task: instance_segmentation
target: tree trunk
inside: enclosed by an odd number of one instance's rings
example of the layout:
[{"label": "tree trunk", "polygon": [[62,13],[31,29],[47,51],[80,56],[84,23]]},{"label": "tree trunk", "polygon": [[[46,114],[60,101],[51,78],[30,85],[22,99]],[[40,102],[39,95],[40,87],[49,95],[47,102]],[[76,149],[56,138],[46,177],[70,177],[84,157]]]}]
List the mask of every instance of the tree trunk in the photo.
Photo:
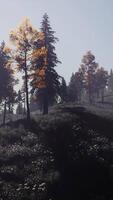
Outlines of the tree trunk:
[{"label": "tree trunk", "polygon": [[6,101],[5,99],[4,105],[3,118],[3,125],[5,125],[6,115]]},{"label": "tree trunk", "polygon": [[24,106],[23,115],[26,115],[26,111],[25,104],[25,98],[24,101]]},{"label": "tree trunk", "polygon": [[47,89],[46,87],[43,91],[43,115],[48,114],[48,98]]},{"label": "tree trunk", "polygon": [[30,121],[30,114],[29,101],[28,87],[28,77],[27,70],[27,66],[26,61],[27,63],[26,54],[27,54],[25,51],[25,87],[26,97],[26,101],[27,115],[27,120]]},{"label": "tree trunk", "polygon": [[11,111],[11,103],[9,101],[8,105],[9,115]]}]

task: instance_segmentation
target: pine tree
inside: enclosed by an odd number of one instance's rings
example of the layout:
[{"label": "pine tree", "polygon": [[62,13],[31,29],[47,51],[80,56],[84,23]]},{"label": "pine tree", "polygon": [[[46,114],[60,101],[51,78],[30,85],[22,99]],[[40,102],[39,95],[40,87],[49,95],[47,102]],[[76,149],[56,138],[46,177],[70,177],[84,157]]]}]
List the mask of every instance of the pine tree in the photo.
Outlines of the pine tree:
[{"label": "pine tree", "polygon": [[68,87],[68,101],[74,102],[77,101],[77,95],[76,86],[75,79],[75,75],[73,72],[72,75],[70,79],[70,81]]},{"label": "pine tree", "polygon": [[61,80],[60,92],[61,102],[66,102],[67,100],[67,87],[65,79],[62,77]]},{"label": "pine tree", "polygon": [[[38,49],[42,48],[45,49],[46,53],[39,54],[41,55],[35,59],[35,63],[34,64],[37,69],[37,74],[42,73],[42,77],[41,75],[37,76],[42,79],[42,81],[40,85],[39,83],[37,87],[39,92],[42,96],[43,106],[43,114],[47,114],[48,112],[48,104],[52,105],[56,96],[59,92],[60,86],[59,76],[55,70],[56,65],[59,63],[60,63],[55,52],[55,44],[58,40],[54,35],[55,32],[52,29],[50,25],[49,19],[47,14],[44,14],[41,25],[41,32],[42,32],[44,36],[44,40],[42,42],[38,41],[39,42],[35,43],[35,47]],[[40,83],[40,80],[39,81]]]},{"label": "pine tree", "polygon": [[81,97],[83,89],[83,76],[81,72],[80,73],[80,68],[79,71],[74,74],[73,72],[69,83],[68,90],[68,99],[71,101],[78,101],[80,104],[81,100]]}]

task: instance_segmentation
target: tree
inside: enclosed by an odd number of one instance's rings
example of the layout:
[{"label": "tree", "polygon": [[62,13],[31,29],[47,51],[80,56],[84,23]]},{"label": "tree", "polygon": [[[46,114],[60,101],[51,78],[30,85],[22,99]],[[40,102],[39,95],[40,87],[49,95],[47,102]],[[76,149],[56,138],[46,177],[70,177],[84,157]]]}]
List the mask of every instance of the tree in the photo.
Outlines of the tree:
[{"label": "tree", "polygon": [[12,84],[12,87],[9,88],[9,90],[7,98],[7,102],[9,114],[12,113],[13,113],[14,105],[16,103],[16,99],[17,95],[16,91],[14,91],[14,84],[15,80]]},{"label": "tree", "polygon": [[16,111],[17,116],[19,114],[23,115],[24,110],[22,102],[18,104],[16,110]]},{"label": "tree", "polygon": [[61,80],[60,92],[61,102],[66,102],[67,100],[67,87],[65,79],[62,77]]},{"label": "tree", "polygon": [[101,92],[101,100],[103,104],[104,101],[104,91],[108,81],[108,72],[106,70],[105,71],[103,67],[102,67],[98,69],[96,73],[95,80],[95,88],[97,93]]},{"label": "tree", "polygon": [[82,72],[81,72],[79,68],[78,72],[75,73],[75,83],[76,87],[77,97],[78,102],[81,102],[81,98],[84,87],[84,81]]},{"label": "tree", "polygon": [[[38,41],[35,43],[35,47],[37,50],[41,48],[42,50],[42,54],[41,52],[39,57],[38,55],[37,57],[34,61],[34,65],[37,72],[38,81],[37,81],[37,77],[34,81],[34,82],[38,82],[36,84],[35,88],[38,88],[39,93],[42,95],[43,107],[43,114],[47,114],[48,112],[48,104],[51,105],[52,105],[57,94],[59,93],[60,89],[60,83],[59,78],[60,78],[58,74],[55,70],[56,65],[59,63],[60,63],[55,52],[55,44],[58,40],[54,35],[55,32],[52,29],[50,25],[49,19],[47,14],[44,14],[41,25],[41,32],[43,33],[44,37],[43,41]],[[45,53],[44,51],[45,49]],[[41,85],[40,83],[41,81]],[[41,74],[43,75],[40,75]]]},{"label": "tree", "polygon": [[68,97],[70,101],[76,101],[80,102],[81,101],[81,97],[83,89],[83,76],[81,70],[80,72],[80,68],[79,71],[74,74],[74,72],[72,75],[69,83],[68,90]]},{"label": "tree", "polygon": [[33,28],[29,20],[29,19],[26,18],[18,28],[10,33],[10,39],[15,46],[16,47],[15,52],[15,57],[14,57],[17,64],[18,70],[24,72],[25,89],[26,97],[27,116],[27,118],[28,122],[30,120],[30,116],[29,99],[29,83],[28,85],[29,80],[28,77],[30,69],[30,64],[32,49],[32,43],[33,43],[38,40],[41,36],[41,34],[35,29],[33,29]]},{"label": "tree", "polygon": [[11,54],[9,47],[8,49],[3,41],[0,47],[0,102],[4,104],[3,120],[3,124],[5,124],[6,112],[6,104],[8,104],[10,100],[10,98],[14,92],[13,87],[14,84],[13,71],[11,68],[11,61],[10,52]]},{"label": "tree", "polygon": [[82,62],[80,69],[81,73],[83,74],[84,80],[84,85],[86,90],[88,94],[89,99],[89,103],[92,103],[94,99],[95,85],[95,75],[98,68],[98,63],[95,62],[95,56],[90,52],[92,51],[88,51],[83,57]]},{"label": "tree", "polygon": [[113,95],[113,72],[111,68],[109,77],[108,82],[108,89],[111,93],[112,92]]},{"label": "tree", "polygon": [[23,114],[23,107],[22,103],[23,101],[20,89],[18,92],[17,99],[17,103],[18,103],[16,111],[17,114]]},{"label": "tree", "polygon": [[68,100],[72,102],[75,102],[77,99],[77,93],[76,89],[75,76],[73,72],[72,75],[70,79],[70,81],[68,87]]}]

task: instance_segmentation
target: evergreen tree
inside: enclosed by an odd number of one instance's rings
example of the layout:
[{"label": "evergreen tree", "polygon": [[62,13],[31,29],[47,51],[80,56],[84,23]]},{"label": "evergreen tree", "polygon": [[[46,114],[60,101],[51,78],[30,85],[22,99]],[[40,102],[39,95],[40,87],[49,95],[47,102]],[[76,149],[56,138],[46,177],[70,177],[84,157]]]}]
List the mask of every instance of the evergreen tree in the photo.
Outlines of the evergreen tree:
[{"label": "evergreen tree", "polygon": [[81,101],[81,97],[83,89],[83,77],[81,72],[79,68],[79,71],[74,74],[74,73],[72,74],[68,88],[68,99],[71,101],[76,101],[80,102]]},{"label": "evergreen tree", "polygon": [[[43,33],[44,37],[43,41],[41,42],[39,41],[35,43],[35,47],[38,49],[45,49],[46,51],[46,53],[41,53],[40,56],[35,59],[35,64],[34,62],[35,67],[40,71],[37,71],[37,75],[39,79],[39,83],[41,80],[41,84],[36,84],[36,88],[37,87],[39,92],[42,96],[43,106],[43,114],[47,114],[48,112],[48,104],[52,105],[56,96],[60,91],[60,85],[59,76],[55,70],[56,65],[59,63],[60,63],[55,52],[55,44],[58,40],[54,35],[55,32],[52,29],[50,25],[49,19],[47,14],[44,14],[41,25],[41,32]],[[38,75],[41,74],[42,72],[42,75]]]},{"label": "evergreen tree", "polygon": [[68,100],[72,102],[78,101],[77,100],[77,92],[76,88],[75,75],[73,72],[71,77],[70,80],[68,87]]},{"label": "evergreen tree", "polygon": [[60,92],[61,102],[66,102],[67,100],[67,87],[65,79],[63,77],[61,78],[62,82],[61,80]]}]

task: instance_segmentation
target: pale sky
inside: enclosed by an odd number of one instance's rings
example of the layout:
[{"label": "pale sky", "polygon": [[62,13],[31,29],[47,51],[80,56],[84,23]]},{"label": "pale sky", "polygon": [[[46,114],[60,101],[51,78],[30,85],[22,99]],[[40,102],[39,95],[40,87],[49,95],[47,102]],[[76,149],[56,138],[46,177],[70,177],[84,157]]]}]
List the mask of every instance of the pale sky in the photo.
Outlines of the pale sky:
[{"label": "pale sky", "polygon": [[8,41],[9,34],[10,30],[14,29],[22,20],[26,16],[30,19],[32,23],[36,28],[40,28],[40,23],[42,19],[43,13],[47,12],[49,16],[51,26],[56,33],[55,36],[59,38],[59,41],[56,46],[56,50],[58,57],[62,63],[56,69],[60,75],[64,76],[67,82],[68,82],[72,73],[73,72],[77,71],[81,61],[83,55],[90,49],[95,56],[97,61],[100,65],[104,67],[108,70],[112,68],[113,70],[113,0],[0,0],[0,41]]}]

